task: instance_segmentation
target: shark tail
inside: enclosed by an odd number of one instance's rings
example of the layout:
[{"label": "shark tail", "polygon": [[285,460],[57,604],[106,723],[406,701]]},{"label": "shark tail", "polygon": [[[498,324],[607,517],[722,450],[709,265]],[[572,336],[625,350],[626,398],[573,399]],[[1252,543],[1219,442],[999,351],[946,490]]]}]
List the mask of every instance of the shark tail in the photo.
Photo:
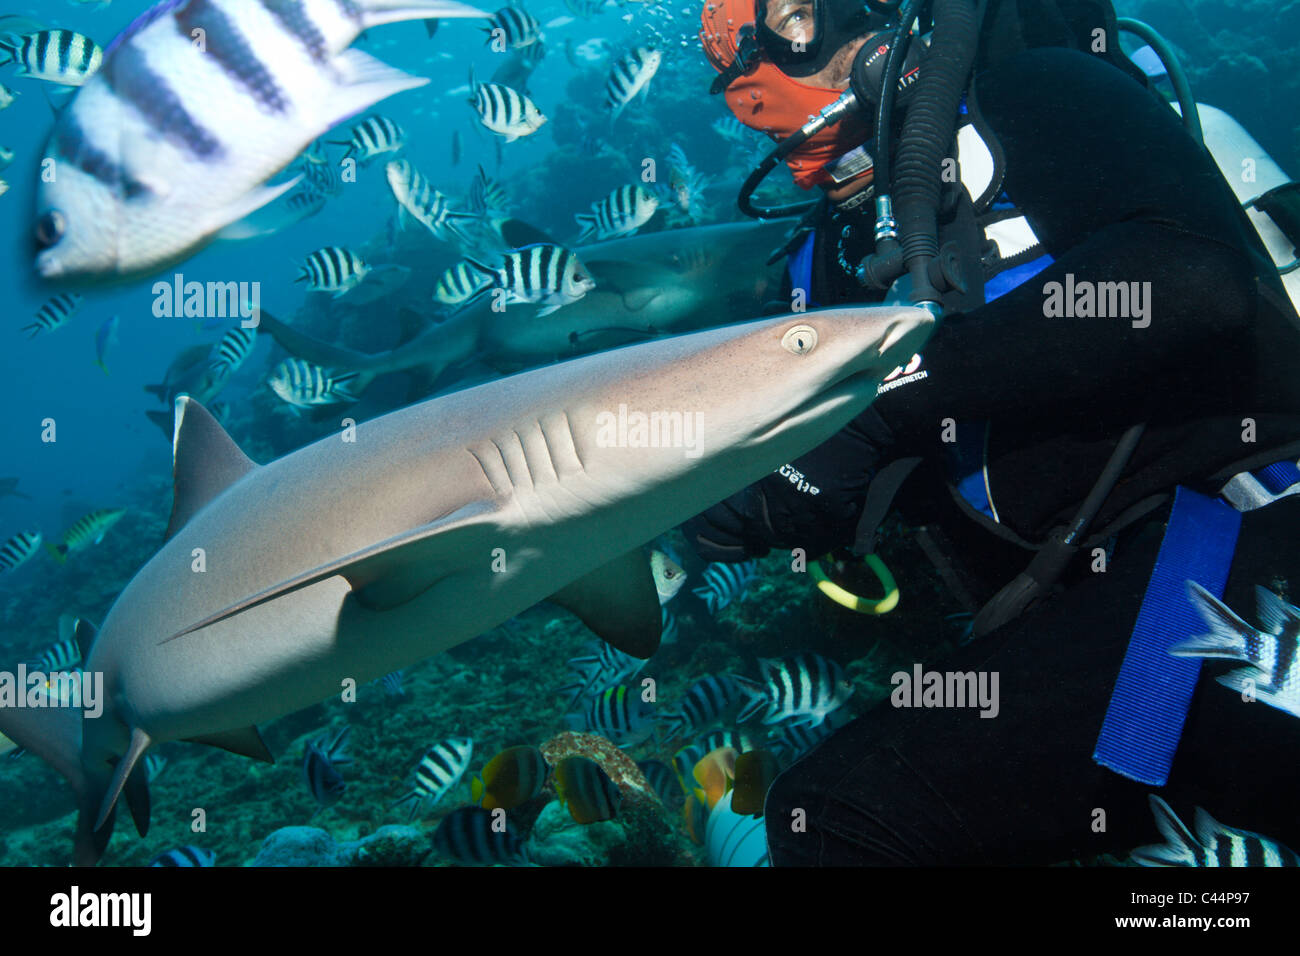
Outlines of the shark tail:
[{"label": "shark tail", "polygon": [[361,373],[362,382],[357,386],[357,392],[362,391],[378,373],[375,367],[383,356],[379,354],[367,353],[334,345],[318,339],[291,327],[263,311],[260,318],[260,326],[271,334],[275,341],[294,356],[323,367],[344,371]]}]

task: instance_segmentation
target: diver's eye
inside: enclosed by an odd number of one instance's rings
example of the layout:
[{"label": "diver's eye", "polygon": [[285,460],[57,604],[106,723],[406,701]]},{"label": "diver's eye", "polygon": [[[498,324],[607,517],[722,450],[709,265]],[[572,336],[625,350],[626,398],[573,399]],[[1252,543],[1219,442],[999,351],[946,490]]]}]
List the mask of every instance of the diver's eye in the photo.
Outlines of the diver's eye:
[{"label": "diver's eye", "polygon": [[818,339],[816,331],[811,326],[801,324],[788,329],[782,339],[782,346],[795,355],[803,355],[808,353],[816,347]]},{"label": "diver's eye", "polygon": [[35,230],[35,237],[40,248],[45,249],[58,243],[66,230],[66,220],[62,213],[55,209],[49,209],[37,219]]}]

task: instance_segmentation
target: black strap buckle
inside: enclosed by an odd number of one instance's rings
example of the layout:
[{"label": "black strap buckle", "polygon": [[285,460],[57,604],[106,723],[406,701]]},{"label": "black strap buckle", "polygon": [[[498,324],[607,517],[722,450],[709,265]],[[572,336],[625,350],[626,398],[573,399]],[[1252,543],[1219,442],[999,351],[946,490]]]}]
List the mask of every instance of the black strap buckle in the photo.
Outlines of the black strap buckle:
[{"label": "black strap buckle", "polygon": [[709,89],[711,95],[722,93],[734,81],[751,70],[759,58],[760,50],[756,37],[754,23],[743,25],[738,33],[739,42],[736,56],[732,63],[715,78]]}]

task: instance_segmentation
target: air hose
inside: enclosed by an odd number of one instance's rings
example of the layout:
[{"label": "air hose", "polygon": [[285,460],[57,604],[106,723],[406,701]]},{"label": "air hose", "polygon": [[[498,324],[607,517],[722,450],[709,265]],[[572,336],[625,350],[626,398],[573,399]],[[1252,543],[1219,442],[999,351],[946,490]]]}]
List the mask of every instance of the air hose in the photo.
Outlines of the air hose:
[{"label": "air hose", "polygon": [[1204,145],[1202,126],[1185,72],[1169,45],[1160,33],[1144,22],[1131,18],[1119,18],[1117,24],[1119,29],[1139,37],[1153,50],[1166,70],[1180,108],[1184,124],[1188,132],[1199,145]]}]

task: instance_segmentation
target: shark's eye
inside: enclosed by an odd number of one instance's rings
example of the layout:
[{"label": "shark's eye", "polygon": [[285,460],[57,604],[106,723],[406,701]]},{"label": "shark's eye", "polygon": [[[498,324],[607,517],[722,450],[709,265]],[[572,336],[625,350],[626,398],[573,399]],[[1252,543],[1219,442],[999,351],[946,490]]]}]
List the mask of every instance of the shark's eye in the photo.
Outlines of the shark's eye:
[{"label": "shark's eye", "polygon": [[810,326],[801,324],[793,327],[786,331],[782,340],[783,347],[794,354],[801,355],[809,353],[816,347],[818,339],[816,331]]}]

